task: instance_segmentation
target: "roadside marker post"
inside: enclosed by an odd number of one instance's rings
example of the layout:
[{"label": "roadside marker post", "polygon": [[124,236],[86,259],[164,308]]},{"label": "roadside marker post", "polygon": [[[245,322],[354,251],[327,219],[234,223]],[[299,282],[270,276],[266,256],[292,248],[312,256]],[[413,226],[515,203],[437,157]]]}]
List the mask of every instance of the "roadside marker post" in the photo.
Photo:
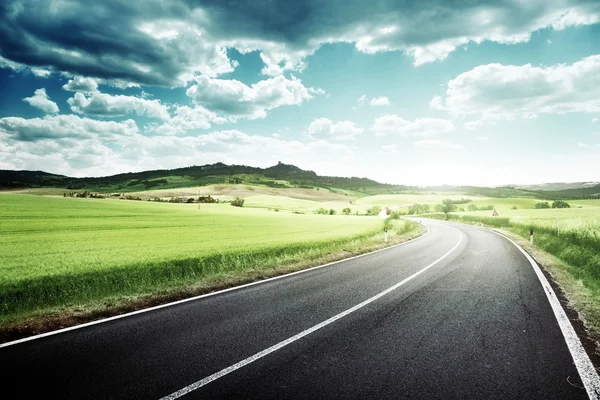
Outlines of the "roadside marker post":
[{"label": "roadside marker post", "polygon": [[533,245],[534,237],[534,230],[532,229],[530,229],[530,244]]},{"label": "roadside marker post", "polygon": [[384,228],[384,241],[387,242],[388,240],[388,232],[387,228]]}]

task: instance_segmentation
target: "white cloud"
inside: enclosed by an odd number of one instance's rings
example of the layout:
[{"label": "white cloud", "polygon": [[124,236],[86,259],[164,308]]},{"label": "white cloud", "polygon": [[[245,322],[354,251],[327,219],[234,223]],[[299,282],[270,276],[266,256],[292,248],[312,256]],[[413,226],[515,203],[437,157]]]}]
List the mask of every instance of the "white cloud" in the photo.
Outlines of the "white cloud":
[{"label": "white cloud", "polygon": [[398,116],[392,114],[388,114],[376,119],[370,129],[379,136],[387,135],[414,136],[429,136],[449,132],[455,130],[454,124],[449,120],[433,118],[419,118],[414,121],[406,120]]},{"label": "white cloud", "polygon": [[442,103],[442,97],[437,95],[429,102],[429,104],[430,108],[438,110],[444,110],[444,107]]},{"label": "white cloud", "polygon": [[203,163],[224,162],[230,164],[242,164],[263,167],[274,165],[280,160],[309,169],[333,173],[341,162],[353,165],[354,152],[342,143],[335,144],[322,140],[311,140],[305,143],[295,140],[285,140],[269,136],[251,135],[235,130],[226,130],[191,136],[145,136],[139,133],[134,121],[130,120],[120,123],[90,120],[73,115],[66,115],[29,119],[11,117],[0,119],[0,167],[10,169],[35,169],[75,176],[101,176],[119,173],[154,169],[183,167]]},{"label": "white cloud", "polygon": [[598,120],[597,116],[596,118],[595,116],[592,120],[592,123],[596,123]]},{"label": "white cloud", "polygon": [[562,114],[575,112],[592,113],[600,112],[600,55],[594,55],[569,65],[561,64],[545,67],[538,67],[528,64],[521,66],[494,64],[482,65],[460,75],[448,82],[444,98],[434,98],[429,106],[445,109],[453,117],[472,117],[482,121],[507,120],[518,118],[534,118],[540,114]]},{"label": "white cloud", "polygon": [[238,80],[222,80],[201,76],[196,78],[196,84],[187,89],[187,94],[196,104],[209,110],[228,117],[233,120],[240,118],[254,119],[264,118],[269,110],[286,105],[299,105],[312,98],[308,88],[303,85],[300,79],[293,76],[289,79],[282,76],[267,79],[248,86]]},{"label": "white cloud", "polygon": [[46,92],[45,88],[40,88],[35,91],[34,96],[22,99],[33,107],[37,108],[47,113],[58,113],[59,109],[56,103],[50,100]]},{"label": "white cloud", "polygon": [[31,68],[31,72],[36,76],[38,77],[45,78],[49,77],[51,75],[52,71],[46,69],[40,68]]},{"label": "white cloud", "polygon": [[47,116],[40,118],[25,119],[20,117],[5,117],[0,119],[0,131],[6,134],[10,137],[22,141],[34,141],[46,139],[75,138],[82,139],[87,138],[104,137],[125,136],[132,135],[138,132],[137,126],[133,120],[127,120],[122,122],[106,121],[99,121],[72,115],[63,115]]},{"label": "white cloud", "polygon": [[377,98],[374,98],[368,103],[372,106],[388,106],[391,104],[390,103],[387,97],[383,96],[381,96]]},{"label": "white cloud", "polygon": [[87,95],[79,92],[75,93],[73,98],[67,99],[72,111],[76,113],[104,117],[110,117],[123,116],[134,113],[140,116],[144,116],[166,120],[170,118],[166,106],[158,100],[150,100],[131,96],[103,94],[97,91]]},{"label": "white cloud", "polygon": [[367,99],[366,95],[363,94],[362,96],[357,99],[357,102],[362,105],[367,103],[372,106],[389,106],[390,104],[389,100],[386,96],[381,96],[376,98],[374,97],[370,100]]},{"label": "white cloud", "polygon": [[478,136],[476,139],[480,141],[487,141],[488,139],[488,137],[486,136]]},{"label": "white cloud", "polygon": [[382,145],[380,148],[380,153],[385,154],[390,154],[395,153],[399,150],[398,149],[396,144],[392,144],[388,145]]},{"label": "white cloud", "polygon": [[352,121],[338,121],[337,123],[333,123],[329,118],[321,118],[313,121],[310,125],[307,132],[312,137],[316,137],[321,136],[330,137],[337,140],[354,140],[356,136],[363,132],[363,128],[356,126]]},{"label": "white cloud", "polygon": [[63,89],[68,91],[89,93],[90,92],[94,92],[97,90],[98,84],[95,79],[78,76],[76,76],[69,80],[67,84],[63,85]]},{"label": "white cloud", "polygon": [[227,122],[226,118],[217,116],[216,114],[200,106],[189,107],[187,106],[177,106],[171,118],[161,125],[153,124],[148,124],[145,128],[148,133],[164,135],[173,135],[185,133],[191,131],[209,129],[212,123],[219,124]]},{"label": "white cloud", "polygon": [[589,148],[590,146],[590,145],[583,142],[578,142],[577,145],[578,147],[583,148]]},{"label": "white cloud", "polygon": [[418,140],[420,141],[415,141],[414,144],[416,147],[433,148],[454,148],[458,149],[463,147],[462,145],[447,141],[441,140]]}]

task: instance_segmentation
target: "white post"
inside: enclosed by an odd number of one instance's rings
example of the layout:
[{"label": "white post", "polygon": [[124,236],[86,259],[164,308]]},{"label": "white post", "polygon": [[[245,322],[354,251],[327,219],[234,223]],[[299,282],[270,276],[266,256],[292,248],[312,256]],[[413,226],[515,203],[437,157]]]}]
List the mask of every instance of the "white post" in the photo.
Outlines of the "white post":
[{"label": "white post", "polygon": [[530,229],[530,244],[533,245],[534,237],[534,233],[533,229]]},{"label": "white post", "polygon": [[388,239],[388,235],[387,228],[385,228],[384,231],[384,240],[387,244]]},{"label": "white post", "polygon": [[555,213],[557,224],[557,231],[559,237],[560,235],[560,231],[558,215],[558,207],[555,208]]}]

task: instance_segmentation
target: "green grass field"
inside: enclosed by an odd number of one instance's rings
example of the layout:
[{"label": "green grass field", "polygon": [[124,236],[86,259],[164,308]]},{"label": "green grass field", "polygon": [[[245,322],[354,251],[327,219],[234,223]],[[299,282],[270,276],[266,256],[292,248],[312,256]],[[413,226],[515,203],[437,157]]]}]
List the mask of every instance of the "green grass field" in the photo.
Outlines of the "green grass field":
[{"label": "green grass field", "polygon": [[[106,199],[81,199],[9,194],[2,194],[0,201],[0,322],[50,307],[80,304],[109,297],[153,292],[197,281],[207,276],[263,267],[273,267],[314,258],[345,249],[349,244],[368,241],[383,228],[383,220],[379,217],[301,214],[275,212],[262,209],[232,207],[228,204],[175,204]],[[400,222],[399,231],[406,232],[406,222]]]}]

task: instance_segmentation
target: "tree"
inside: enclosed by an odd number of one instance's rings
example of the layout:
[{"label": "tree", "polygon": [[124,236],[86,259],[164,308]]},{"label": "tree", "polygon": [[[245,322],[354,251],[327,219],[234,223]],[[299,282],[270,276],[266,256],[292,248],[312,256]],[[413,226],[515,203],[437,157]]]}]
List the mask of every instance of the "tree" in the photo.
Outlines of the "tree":
[{"label": "tree", "polygon": [[343,214],[348,215],[351,213],[351,209],[347,207],[343,209],[342,212]]},{"label": "tree", "polygon": [[470,211],[477,211],[478,209],[478,207],[474,204],[469,204],[468,209]]},{"label": "tree", "polygon": [[457,207],[456,206],[451,199],[444,199],[442,203],[441,211],[445,213],[446,217],[447,220],[448,218],[448,213],[455,211],[456,211]]},{"label": "tree", "polygon": [[231,205],[234,206],[239,207],[243,207],[244,203],[244,199],[239,197],[236,197],[232,202],[231,200]]},{"label": "tree", "polygon": [[550,208],[550,204],[547,202],[538,202],[540,203],[536,203],[535,208],[538,209],[546,209]]},{"label": "tree", "polygon": [[329,215],[335,215],[336,213],[337,212],[333,209],[330,209],[329,211]]},{"label": "tree", "polygon": [[552,208],[570,208],[570,205],[564,201],[559,200],[552,202]]}]

